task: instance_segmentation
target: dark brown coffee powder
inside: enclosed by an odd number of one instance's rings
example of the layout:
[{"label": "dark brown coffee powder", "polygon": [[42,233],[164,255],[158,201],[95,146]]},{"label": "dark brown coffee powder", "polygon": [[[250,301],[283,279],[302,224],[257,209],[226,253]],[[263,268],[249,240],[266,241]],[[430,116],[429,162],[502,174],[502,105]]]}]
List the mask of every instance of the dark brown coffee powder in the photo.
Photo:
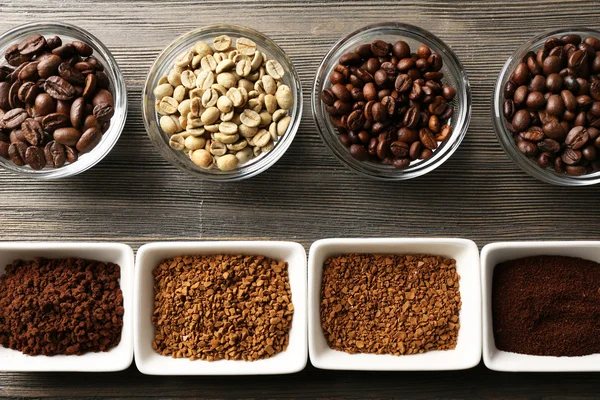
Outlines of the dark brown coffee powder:
[{"label": "dark brown coffee powder", "polygon": [[600,264],[584,259],[560,256],[535,256],[503,262],[495,267],[493,276],[492,297],[493,328],[496,347],[500,350],[523,354],[546,356],[582,356],[600,352]]},{"label": "dark brown coffee powder", "polygon": [[32,261],[17,260],[7,266],[5,273],[0,278],[0,345],[31,355],[83,354],[89,352],[107,351],[120,343],[123,321],[123,298],[119,283],[120,267],[116,264],[80,259],[52,259],[36,258]]}]

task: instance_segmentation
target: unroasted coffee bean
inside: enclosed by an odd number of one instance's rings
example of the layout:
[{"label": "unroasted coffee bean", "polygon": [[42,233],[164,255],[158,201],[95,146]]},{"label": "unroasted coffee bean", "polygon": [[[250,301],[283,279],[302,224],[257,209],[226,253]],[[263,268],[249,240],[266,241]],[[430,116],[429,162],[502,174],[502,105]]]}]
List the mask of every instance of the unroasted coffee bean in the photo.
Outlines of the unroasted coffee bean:
[{"label": "unroasted coffee bean", "polygon": [[[413,54],[408,43],[401,41],[391,44],[381,40],[377,40],[369,45],[359,45],[353,53],[346,53],[338,61],[330,78],[331,86],[323,90],[320,96],[334,126],[338,129],[340,142],[359,158],[401,168],[407,167],[411,160],[408,156],[413,146],[412,160],[431,158],[439,142],[447,140],[451,132],[450,126],[444,129],[454,112],[454,108],[447,103],[456,97],[456,89],[443,83],[443,60],[440,54],[434,53],[426,46],[422,46]],[[425,129],[422,139],[418,137],[420,129]],[[351,145],[363,146],[362,150]]]}]

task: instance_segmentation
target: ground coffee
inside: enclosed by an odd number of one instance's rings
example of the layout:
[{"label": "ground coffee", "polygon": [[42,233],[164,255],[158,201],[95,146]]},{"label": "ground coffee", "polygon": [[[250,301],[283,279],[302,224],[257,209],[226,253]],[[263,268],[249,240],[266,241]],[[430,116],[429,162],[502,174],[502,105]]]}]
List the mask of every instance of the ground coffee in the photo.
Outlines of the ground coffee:
[{"label": "ground coffee", "polygon": [[578,258],[558,256],[535,256],[508,261],[497,265],[493,274],[492,297],[493,328],[496,347],[501,350],[523,354],[547,356],[581,356],[600,352],[600,264]]},{"label": "ground coffee", "polygon": [[0,345],[31,355],[83,354],[89,352],[107,351],[120,343],[123,321],[123,298],[119,283],[120,267],[116,264],[80,259],[52,259],[36,258],[32,261],[17,260],[6,267],[6,272],[0,278]]}]

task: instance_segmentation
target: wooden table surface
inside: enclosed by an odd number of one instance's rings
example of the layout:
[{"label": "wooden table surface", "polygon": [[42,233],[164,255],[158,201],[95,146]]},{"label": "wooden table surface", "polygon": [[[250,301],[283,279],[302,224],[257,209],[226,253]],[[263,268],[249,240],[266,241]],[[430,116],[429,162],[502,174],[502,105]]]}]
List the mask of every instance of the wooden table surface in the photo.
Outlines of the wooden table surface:
[{"label": "wooden table surface", "polygon": [[[129,98],[129,114],[124,132],[113,151],[93,169],[77,177],[55,182],[41,182],[0,171],[0,240],[92,240],[125,242],[136,249],[143,243],[160,240],[223,239],[280,239],[301,242],[307,250],[314,240],[329,237],[459,237],[473,239],[480,247],[492,241],[536,239],[600,239],[599,187],[561,188],[538,182],[513,165],[496,140],[491,121],[492,90],[503,63],[522,42],[546,30],[567,27],[600,28],[600,3],[589,1],[405,1],[228,1],[224,0],[178,1],[7,0],[0,2],[0,32],[32,20],[74,23],[98,36],[114,54],[125,76]],[[457,152],[443,166],[424,177],[405,183],[373,182],[347,171],[326,149],[316,132],[309,105],[312,82],[318,63],[336,40],[364,25],[391,20],[415,24],[433,32],[453,48],[467,70],[473,90],[472,120],[467,136]],[[175,38],[191,29],[215,23],[241,24],[261,31],[277,42],[292,57],[302,81],[305,98],[302,125],[291,148],[272,169],[247,181],[225,184],[202,182],[180,172],[163,160],[146,136],[141,115],[141,91],[148,70],[160,51]],[[491,372],[482,365],[469,371],[434,373],[369,373],[321,371],[309,366],[299,374],[284,376],[228,378],[212,377],[151,377],[140,374],[134,366],[119,374],[0,374],[0,397],[170,397],[233,398],[243,397],[296,398],[402,398],[495,399],[513,397],[522,399],[593,398],[600,397],[600,374],[512,374]]]}]

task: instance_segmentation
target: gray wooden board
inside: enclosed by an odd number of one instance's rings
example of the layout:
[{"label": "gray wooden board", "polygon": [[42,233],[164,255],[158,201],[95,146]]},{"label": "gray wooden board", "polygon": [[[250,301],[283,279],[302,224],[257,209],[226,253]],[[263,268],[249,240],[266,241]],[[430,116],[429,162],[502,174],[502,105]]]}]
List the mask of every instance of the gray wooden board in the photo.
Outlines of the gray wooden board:
[{"label": "gray wooden board", "polygon": [[[592,1],[383,1],[169,1],[5,0],[0,3],[0,32],[29,21],[70,22],[90,31],[109,47],[124,73],[129,95],[129,114],[124,132],[115,148],[99,165],[78,177],[54,182],[37,181],[0,171],[0,240],[93,240],[125,242],[136,248],[150,240],[277,239],[301,242],[307,249],[314,240],[329,237],[461,237],[474,240],[480,247],[492,241],[536,239],[600,239],[598,204],[600,186],[581,188],[554,187],[527,176],[510,161],[497,142],[491,123],[491,97],[497,75],[509,55],[524,41],[541,32],[566,26],[600,28],[600,3]],[[443,166],[423,177],[402,184],[369,181],[346,170],[326,149],[316,131],[309,104],[314,73],[323,56],[338,39],[367,24],[392,20],[415,24],[435,33],[454,49],[469,75],[473,92],[472,120],[467,136],[457,152]],[[305,96],[304,115],[295,141],[281,160],[265,173],[246,181],[224,184],[199,181],[176,170],[163,160],[146,136],[141,115],[141,91],[147,73],[155,57],[172,40],[191,29],[215,23],[239,24],[260,30],[278,43],[290,56],[300,75]],[[543,375],[493,373],[481,367],[466,372],[393,374],[324,372],[309,367],[299,375],[270,378],[216,379],[144,377],[133,368],[120,374],[90,375],[0,374],[0,396],[193,396],[217,398],[230,397],[374,397],[496,398],[518,395],[522,398],[546,398],[568,394],[571,398],[598,397],[600,377],[593,374]]]}]

